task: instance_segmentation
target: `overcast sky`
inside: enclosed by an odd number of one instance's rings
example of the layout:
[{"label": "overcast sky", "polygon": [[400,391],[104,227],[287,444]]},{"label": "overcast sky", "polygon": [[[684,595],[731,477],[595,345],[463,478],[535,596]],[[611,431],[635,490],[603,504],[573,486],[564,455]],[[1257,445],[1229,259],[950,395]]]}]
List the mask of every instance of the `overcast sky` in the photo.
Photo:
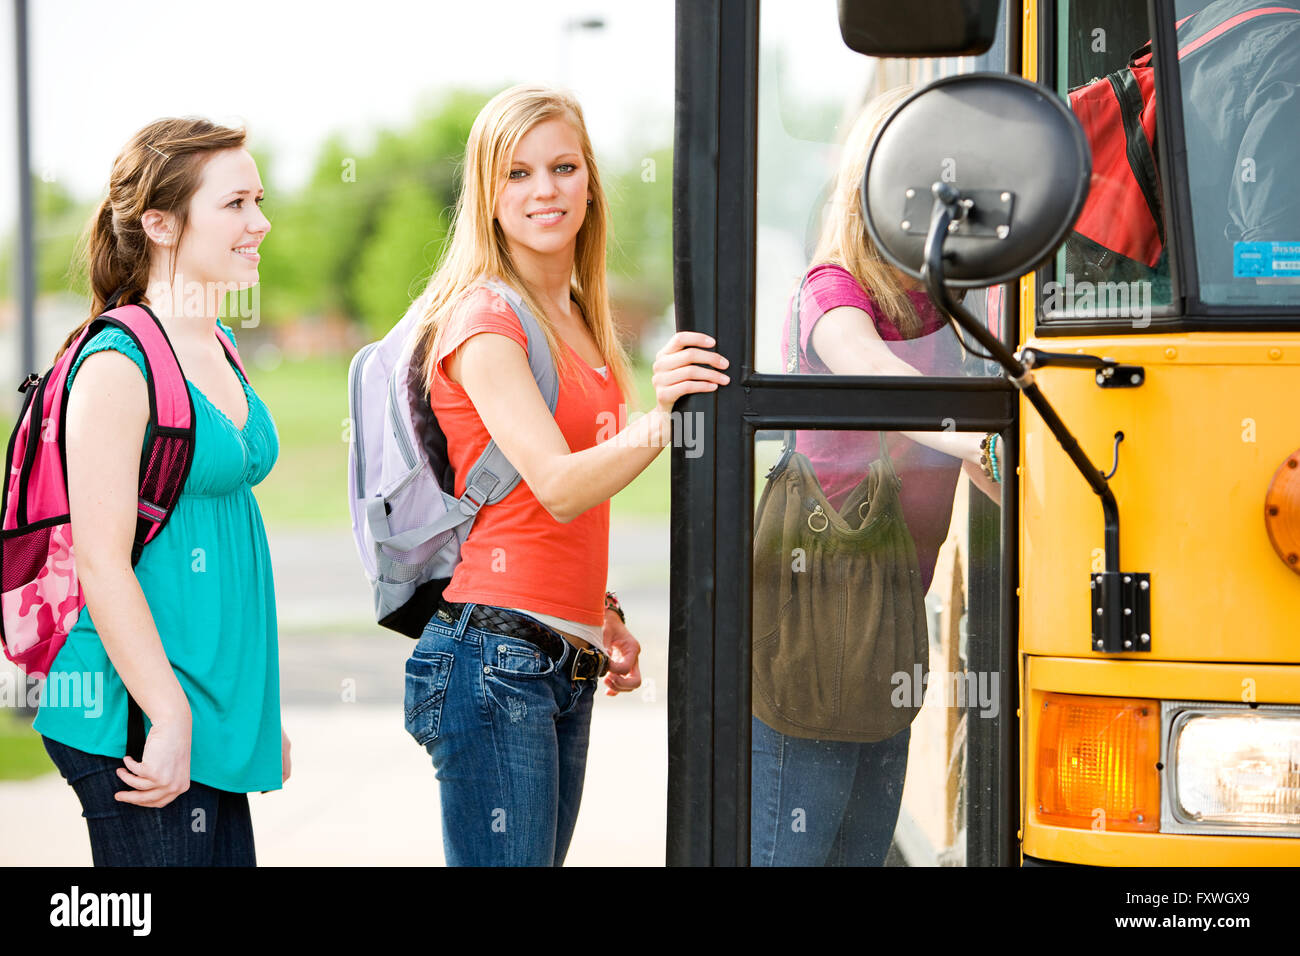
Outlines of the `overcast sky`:
[{"label": "overcast sky", "polygon": [[[670,145],[672,136],[674,4],[669,0],[632,3],[590,0],[457,2],[397,0],[169,0],[29,0],[33,169],[45,177],[56,177],[82,198],[102,196],[115,155],[134,131],[160,116],[193,114],[248,128],[253,145],[273,151],[279,188],[292,189],[304,180],[323,137],[335,129],[359,136],[408,123],[421,103],[459,85],[496,89],[527,80],[572,88],[582,101],[597,152],[607,154]],[[15,85],[12,0],[0,0],[0,153],[0,228],[9,228],[16,213],[14,147]],[[566,21],[595,16],[606,22],[602,30],[565,29]]]},{"label": "overcast sky", "polygon": [[[517,82],[540,82],[572,88],[583,104],[595,148],[603,161],[625,161],[673,142],[675,0],[477,0],[77,0],[29,0],[32,163],[37,174],[60,181],[82,200],[102,197],[114,157],[136,129],[163,115],[198,115],[248,128],[251,145],[274,155],[272,189],[293,190],[306,178],[323,138],[337,130],[361,145],[377,129],[404,127],[424,103],[457,86],[497,90]],[[865,61],[839,42],[835,0],[765,0],[761,11],[764,50],[780,46],[784,109],[797,113],[801,102],[821,102],[838,90],[850,98],[861,87]],[[0,230],[9,230],[16,215],[14,0],[0,0]],[[573,22],[594,18],[605,22],[600,30],[573,28]]]}]

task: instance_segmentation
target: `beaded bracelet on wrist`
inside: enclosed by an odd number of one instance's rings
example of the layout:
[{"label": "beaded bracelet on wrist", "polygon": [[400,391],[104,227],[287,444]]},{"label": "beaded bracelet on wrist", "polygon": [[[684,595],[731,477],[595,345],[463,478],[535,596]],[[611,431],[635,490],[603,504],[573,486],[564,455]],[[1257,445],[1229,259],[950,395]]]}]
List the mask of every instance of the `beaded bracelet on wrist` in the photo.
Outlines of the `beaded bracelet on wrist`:
[{"label": "beaded bracelet on wrist", "polygon": [[980,441],[980,456],[979,463],[986,477],[997,484],[1001,482],[1002,470],[998,460],[996,449],[1000,436],[995,433],[989,433]]},{"label": "beaded bracelet on wrist", "polygon": [[626,625],[626,619],[624,611],[623,611],[615,593],[611,591],[607,591],[605,595],[605,609],[614,611],[622,623]]},{"label": "beaded bracelet on wrist", "polygon": [[990,432],[984,436],[980,443],[980,453],[979,464],[986,477],[992,482],[993,476],[990,451],[990,441],[993,436]]}]

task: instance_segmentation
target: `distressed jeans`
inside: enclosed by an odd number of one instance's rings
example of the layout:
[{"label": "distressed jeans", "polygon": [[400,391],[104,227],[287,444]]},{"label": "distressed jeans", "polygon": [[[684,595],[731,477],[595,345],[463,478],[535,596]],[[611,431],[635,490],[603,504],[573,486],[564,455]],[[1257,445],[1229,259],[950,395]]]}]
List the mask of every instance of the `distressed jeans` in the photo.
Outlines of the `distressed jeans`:
[{"label": "distressed jeans", "polygon": [[255,849],[247,794],[226,792],[191,780],[189,789],[161,808],[138,806],[115,800],[114,793],[133,789],[118,776],[115,769],[125,766],[122,759],[91,754],[43,736],[46,751],[81,802],[88,830],[95,867],[222,866],[256,866]]},{"label": "distressed jeans", "polygon": [[910,726],[882,742],[862,743],[803,739],[783,735],[752,716],[751,733],[751,866],[882,866],[887,855],[900,809],[910,738]]},{"label": "distressed jeans", "polygon": [[573,681],[566,677],[575,649],[565,641],[564,659],[557,664],[537,647],[523,640],[468,626],[472,603],[465,604],[458,620],[445,620],[435,613],[406,664],[404,709],[406,730],[430,753],[439,785],[445,858],[450,866],[560,866],[565,858],[576,823],[584,781],[592,708],[598,680]]}]

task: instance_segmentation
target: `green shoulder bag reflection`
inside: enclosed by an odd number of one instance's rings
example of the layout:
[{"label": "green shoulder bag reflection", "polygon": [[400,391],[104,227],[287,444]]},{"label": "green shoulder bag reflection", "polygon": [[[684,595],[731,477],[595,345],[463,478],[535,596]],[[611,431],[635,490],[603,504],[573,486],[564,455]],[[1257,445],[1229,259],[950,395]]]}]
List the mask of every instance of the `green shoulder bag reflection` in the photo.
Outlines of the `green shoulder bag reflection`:
[{"label": "green shoulder bag reflection", "polygon": [[[764,724],[790,737],[871,743],[889,738],[909,725],[918,713],[928,667],[928,636],[921,579],[914,542],[903,518],[899,496],[901,481],[894,469],[884,432],[880,436],[880,455],[838,511],[829,504],[808,457],[796,451],[794,432],[787,430],[781,456],[770,472],[757,509],[753,558],[753,712]],[[797,370],[802,284],[792,309],[789,370]]]}]

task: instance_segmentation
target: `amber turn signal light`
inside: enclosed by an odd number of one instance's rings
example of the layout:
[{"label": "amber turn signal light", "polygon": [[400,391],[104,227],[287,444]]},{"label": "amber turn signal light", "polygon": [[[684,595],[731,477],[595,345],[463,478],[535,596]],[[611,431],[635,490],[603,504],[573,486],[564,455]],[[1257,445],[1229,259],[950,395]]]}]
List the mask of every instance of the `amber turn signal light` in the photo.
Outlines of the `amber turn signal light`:
[{"label": "amber turn signal light", "polygon": [[1154,700],[1071,695],[1050,693],[1043,696],[1039,718],[1036,784],[1037,817],[1041,823],[1102,831],[1157,831],[1159,826],[1159,782],[1158,778],[1160,707]]}]

